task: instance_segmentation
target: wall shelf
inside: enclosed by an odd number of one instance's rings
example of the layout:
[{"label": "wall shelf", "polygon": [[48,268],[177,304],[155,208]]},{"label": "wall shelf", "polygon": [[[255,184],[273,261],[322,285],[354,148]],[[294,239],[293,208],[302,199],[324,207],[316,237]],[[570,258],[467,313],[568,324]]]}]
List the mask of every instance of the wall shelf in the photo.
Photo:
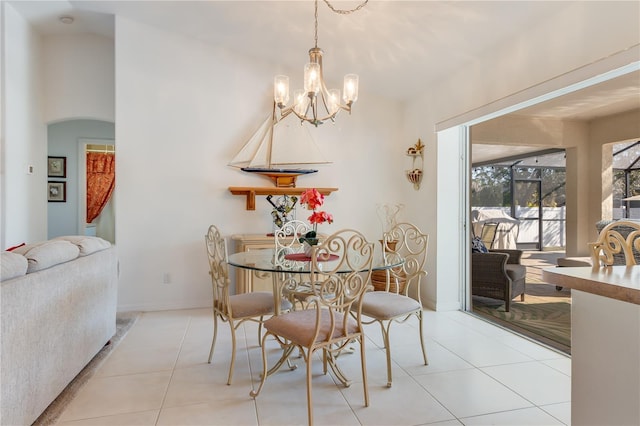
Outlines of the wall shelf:
[{"label": "wall shelf", "polygon": [[[412,158],[412,169],[405,171],[407,178],[413,185],[415,190],[418,190],[423,176],[423,167],[424,161],[423,152],[425,147],[419,138],[417,142],[414,146],[409,147],[406,153],[408,156]],[[419,168],[416,164],[417,159],[419,159]]]},{"label": "wall shelf", "polygon": [[[256,210],[255,199],[256,195],[264,196],[271,195],[300,195],[309,188],[303,188],[295,187],[291,188],[273,187],[229,187],[229,191],[234,195],[246,196],[246,210]],[[323,195],[327,196],[339,189],[337,188],[315,188]]]}]

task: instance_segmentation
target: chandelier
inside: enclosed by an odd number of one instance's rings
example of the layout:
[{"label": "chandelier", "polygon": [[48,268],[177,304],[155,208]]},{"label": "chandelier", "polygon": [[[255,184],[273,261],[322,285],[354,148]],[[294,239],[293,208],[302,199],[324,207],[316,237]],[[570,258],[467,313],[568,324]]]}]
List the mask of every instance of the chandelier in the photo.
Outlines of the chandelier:
[{"label": "chandelier", "polygon": [[[350,113],[352,104],[358,99],[358,74],[345,74],[342,99],[345,103],[341,103],[340,89],[327,89],[324,79],[322,64],[323,51],[318,46],[318,0],[315,0],[315,46],[309,50],[309,60],[304,69],[304,89],[294,91],[292,106],[288,106],[289,98],[289,76],[280,75],[274,77],[274,100],[281,112],[281,117],[284,118],[293,112],[302,122],[306,121],[316,126],[329,119],[334,122],[337,114],[341,109]],[[362,8],[369,1],[366,0],[355,8],[350,10],[338,10],[331,5],[328,0],[324,0],[331,10],[339,14],[349,14]]]}]

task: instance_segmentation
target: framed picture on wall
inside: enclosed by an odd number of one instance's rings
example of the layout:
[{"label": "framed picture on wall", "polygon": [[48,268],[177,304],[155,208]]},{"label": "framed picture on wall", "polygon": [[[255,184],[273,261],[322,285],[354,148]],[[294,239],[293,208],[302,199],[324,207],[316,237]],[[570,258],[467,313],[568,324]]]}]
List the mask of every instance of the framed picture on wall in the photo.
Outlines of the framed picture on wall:
[{"label": "framed picture on wall", "polygon": [[48,192],[48,202],[66,202],[66,182],[56,181],[49,181],[47,186]]},{"label": "framed picture on wall", "polygon": [[48,177],[53,177],[66,178],[66,157],[56,157],[48,156],[48,167],[47,169],[48,173]]}]

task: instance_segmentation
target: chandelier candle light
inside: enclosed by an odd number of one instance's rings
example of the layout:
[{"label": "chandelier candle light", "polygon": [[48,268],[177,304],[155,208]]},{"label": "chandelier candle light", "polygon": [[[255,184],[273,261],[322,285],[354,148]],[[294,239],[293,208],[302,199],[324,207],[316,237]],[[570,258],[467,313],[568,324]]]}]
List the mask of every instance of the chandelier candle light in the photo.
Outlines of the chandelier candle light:
[{"label": "chandelier candle light", "polygon": [[[358,97],[358,74],[347,74],[344,78],[343,95],[344,105],[340,101],[340,89],[327,89],[324,79],[322,64],[323,51],[317,46],[318,34],[318,1],[315,0],[315,46],[309,50],[309,62],[304,69],[304,90],[295,90],[293,98],[293,105],[287,106],[289,99],[289,76],[277,75],[274,80],[274,99],[281,112],[281,116],[285,117],[293,112],[302,122],[306,121],[316,126],[329,119],[335,123],[335,115],[342,109],[351,113],[351,107]],[[369,1],[366,0],[354,9],[350,10],[337,10],[328,1],[324,0],[331,10],[340,14],[349,14],[362,8]],[[321,103],[324,108],[325,116],[319,117]]]},{"label": "chandelier candle light", "polygon": [[317,235],[317,225],[326,222],[330,224],[333,223],[333,215],[324,211],[316,211],[316,209],[322,206],[324,202],[324,197],[316,188],[311,188],[302,193],[300,199],[300,203],[306,206],[307,210],[312,210],[312,214],[308,218],[309,222],[313,225],[313,230],[308,232],[298,240],[305,245],[305,253],[310,252],[311,247],[318,244],[319,241]]}]

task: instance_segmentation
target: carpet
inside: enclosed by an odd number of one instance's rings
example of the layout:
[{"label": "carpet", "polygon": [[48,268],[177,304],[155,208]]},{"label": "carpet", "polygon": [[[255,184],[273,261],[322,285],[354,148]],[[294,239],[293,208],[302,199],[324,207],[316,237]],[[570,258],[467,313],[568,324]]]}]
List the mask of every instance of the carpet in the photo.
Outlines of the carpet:
[{"label": "carpet", "polygon": [[512,301],[509,313],[504,311],[504,304],[494,300],[474,297],[473,312],[485,317],[517,332],[569,354],[571,349],[571,304],[563,301],[536,303],[519,303]]},{"label": "carpet", "polygon": [[33,426],[44,426],[53,425],[61,415],[68,404],[77,394],[82,387],[95,373],[101,364],[120,342],[135,323],[139,316],[139,312],[123,312],[116,315],[116,332],[109,344],[105,345],[85,367],[67,386],[60,394],[47,408],[33,424]]}]

